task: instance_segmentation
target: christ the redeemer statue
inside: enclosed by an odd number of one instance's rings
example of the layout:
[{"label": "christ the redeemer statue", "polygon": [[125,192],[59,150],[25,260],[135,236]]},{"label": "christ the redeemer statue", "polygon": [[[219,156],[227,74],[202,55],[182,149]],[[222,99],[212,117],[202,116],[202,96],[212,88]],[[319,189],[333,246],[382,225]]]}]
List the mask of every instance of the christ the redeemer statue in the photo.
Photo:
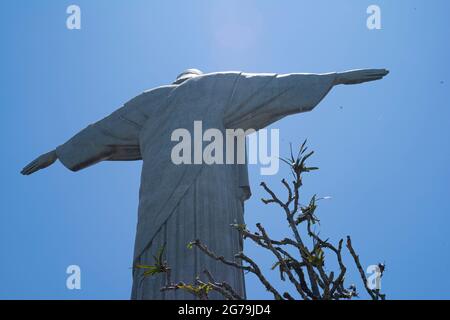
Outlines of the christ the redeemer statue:
[{"label": "christ the redeemer statue", "polygon": [[[172,281],[191,283],[207,268],[218,281],[224,281],[231,285],[241,296],[245,296],[244,276],[242,271],[215,261],[195,250],[187,250],[187,244],[194,239],[199,239],[218,255],[234,261],[234,255],[243,249],[243,240],[230,224],[243,222],[243,204],[250,196],[250,191],[246,165],[174,164],[171,159],[171,152],[175,142],[171,141],[171,133],[182,127],[193,133],[194,121],[202,121],[203,129],[216,128],[224,134],[226,129],[261,129],[288,115],[310,111],[324,98],[333,86],[356,84],[380,79],[389,73],[384,69],[357,70],[340,73],[314,74],[254,74],[238,72],[223,72],[203,74],[198,70],[190,69],[181,74],[173,84],[149,90],[134,98],[107,117],[87,127],[56,149],[39,157],[24,168],[22,174],[29,175],[52,164],[58,159],[70,170],[77,171],[104,160],[118,161],[143,160],[139,201],[138,220],[133,265],[154,265],[154,256],[165,245],[165,257],[172,270]],[[161,292],[160,288],[166,284],[164,275],[144,277],[141,269],[133,268],[132,299],[191,299],[192,295],[182,290]]]}]

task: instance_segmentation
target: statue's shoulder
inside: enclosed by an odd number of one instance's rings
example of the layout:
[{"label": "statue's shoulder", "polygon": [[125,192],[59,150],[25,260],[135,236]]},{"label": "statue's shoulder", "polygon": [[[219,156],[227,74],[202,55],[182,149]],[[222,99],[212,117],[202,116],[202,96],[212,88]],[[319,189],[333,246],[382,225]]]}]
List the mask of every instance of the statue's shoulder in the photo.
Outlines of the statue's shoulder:
[{"label": "statue's shoulder", "polygon": [[164,85],[158,87],[149,89],[144,91],[141,95],[148,96],[160,96],[165,95],[167,96],[173,90],[178,86],[176,85]]},{"label": "statue's shoulder", "polygon": [[176,85],[166,85],[146,90],[140,94],[128,101],[124,106],[131,108],[146,108],[150,106],[158,106],[161,102],[165,101],[170,94],[176,87]]},{"label": "statue's shoulder", "polygon": [[225,88],[233,85],[236,81],[242,72],[238,71],[226,71],[224,72],[216,72],[203,74],[190,79],[179,85],[183,87],[187,89],[209,89],[214,86],[219,82],[221,87]]},{"label": "statue's shoulder", "polygon": [[223,71],[221,72],[217,72],[207,73],[200,76],[192,79],[192,80],[211,79],[209,80],[222,79],[234,79],[238,77],[242,72],[240,71]]}]

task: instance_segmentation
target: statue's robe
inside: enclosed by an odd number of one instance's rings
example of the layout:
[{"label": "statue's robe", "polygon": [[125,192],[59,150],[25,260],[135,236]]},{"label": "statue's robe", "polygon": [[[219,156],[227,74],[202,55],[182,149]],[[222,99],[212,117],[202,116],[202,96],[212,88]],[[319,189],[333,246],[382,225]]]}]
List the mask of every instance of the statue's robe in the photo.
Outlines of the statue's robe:
[{"label": "statue's robe", "polygon": [[[252,74],[236,72],[206,74],[193,78],[179,85],[164,86],[144,92],[104,119],[87,127],[57,149],[58,158],[70,170],[76,171],[103,160],[143,160],[139,201],[138,221],[133,265],[153,265],[155,256],[161,247],[165,245],[165,257],[172,270],[172,281],[192,283],[197,275],[202,275],[204,269],[208,269],[218,281],[227,281],[240,295],[245,296],[244,277],[242,271],[215,261],[196,249],[188,250],[187,243],[198,238],[217,254],[233,261],[235,254],[243,249],[243,242],[237,231],[229,225],[243,222],[243,203],[250,195],[246,165],[193,165],[175,165],[171,160],[171,150],[178,142],[171,141],[171,134],[175,129],[184,128],[193,133],[194,121],[201,120],[203,129],[216,128],[225,134],[225,129],[260,129],[288,115],[312,110],[332,88],[336,74]],[[165,283],[165,275],[143,277],[143,269],[133,268],[132,299],[191,299],[192,295],[182,290],[161,293],[160,289]]]}]

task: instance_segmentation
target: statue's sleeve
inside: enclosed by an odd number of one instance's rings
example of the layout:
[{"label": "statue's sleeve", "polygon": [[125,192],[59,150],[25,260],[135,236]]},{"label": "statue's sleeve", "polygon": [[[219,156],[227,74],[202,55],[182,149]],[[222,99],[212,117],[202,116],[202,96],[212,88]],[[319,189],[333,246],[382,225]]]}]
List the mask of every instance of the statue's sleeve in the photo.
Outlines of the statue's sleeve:
[{"label": "statue's sleeve", "polygon": [[245,130],[250,129],[258,130],[288,115],[310,111],[326,96],[333,86],[336,77],[336,73],[323,74],[259,74],[241,73],[236,82],[236,84],[231,96],[229,106],[225,109],[224,120],[225,128],[240,128]]},{"label": "statue's sleeve", "polygon": [[109,160],[112,161],[121,160],[125,161],[134,160],[141,160],[141,155],[139,141],[139,133],[147,117],[134,102],[139,99],[135,98],[105,118],[85,128],[65,143],[56,149],[59,160],[69,169],[73,171],[77,171],[101,161]]}]

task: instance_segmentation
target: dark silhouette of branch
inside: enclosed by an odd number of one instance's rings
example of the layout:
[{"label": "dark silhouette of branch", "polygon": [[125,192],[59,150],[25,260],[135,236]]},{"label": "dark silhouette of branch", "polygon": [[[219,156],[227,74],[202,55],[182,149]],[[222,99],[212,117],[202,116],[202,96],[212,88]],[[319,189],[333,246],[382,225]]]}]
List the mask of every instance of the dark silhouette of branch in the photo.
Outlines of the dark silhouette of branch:
[{"label": "dark silhouette of branch", "polygon": [[[368,282],[365,274],[360,262],[359,257],[356,253],[352,246],[351,238],[348,235],[347,240],[347,247],[352,256],[357,267],[364,284],[366,290],[373,300],[385,300],[385,295],[380,293],[378,289],[370,289],[368,286]],[[383,265],[383,270],[380,270],[382,274],[384,270],[384,266]]]}]

